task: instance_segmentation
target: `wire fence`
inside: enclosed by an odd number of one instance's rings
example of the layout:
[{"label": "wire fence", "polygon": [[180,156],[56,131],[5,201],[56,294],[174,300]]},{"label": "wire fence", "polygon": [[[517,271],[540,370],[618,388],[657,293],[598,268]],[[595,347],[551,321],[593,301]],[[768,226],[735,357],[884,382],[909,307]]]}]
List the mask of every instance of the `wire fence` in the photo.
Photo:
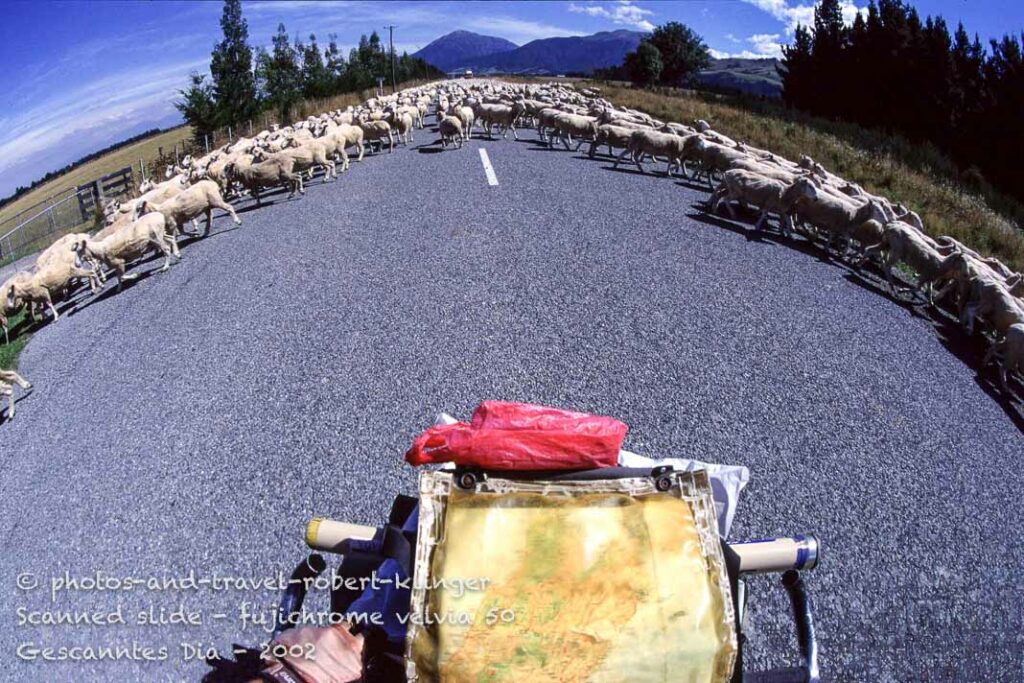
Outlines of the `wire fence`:
[{"label": "wire fence", "polygon": [[[74,232],[90,232],[102,226],[102,216],[97,214],[107,199],[136,197],[138,184],[147,179],[162,181],[168,176],[167,168],[172,169],[190,155],[195,158],[203,156],[242,137],[250,137],[279,123],[276,112],[266,110],[252,119],[233,127],[225,127],[196,138],[190,130],[168,147],[160,146],[146,158],[141,157],[129,166],[97,179],[50,196],[0,222],[0,267],[45,248],[62,236]],[[291,120],[300,120],[309,115],[361,102],[370,97],[382,95],[381,89],[367,89],[362,91],[341,94],[326,98],[303,100],[296,105],[291,113]],[[123,182],[111,184],[110,180],[116,177]],[[421,81],[416,81],[408,85],[418,85]]]}]

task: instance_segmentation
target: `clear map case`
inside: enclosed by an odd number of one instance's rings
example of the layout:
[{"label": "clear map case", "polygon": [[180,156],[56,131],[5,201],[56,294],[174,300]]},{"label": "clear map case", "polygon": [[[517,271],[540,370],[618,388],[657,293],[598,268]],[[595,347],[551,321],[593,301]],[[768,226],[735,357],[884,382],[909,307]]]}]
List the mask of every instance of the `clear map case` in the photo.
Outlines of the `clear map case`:
[{"label": "clear map case", "polygon": [[423,472],[419,481],[420,511],[406,657],[409,681],[531,681],[646,682],[663,681],[724,682],[730,679],[737,652],[735,615],[715,519],[715,509],[706,472],[670,472],[663,478],[641,477],[572,481],[519,480],[488,476],[467,491],[458,486],[451,472]]}]

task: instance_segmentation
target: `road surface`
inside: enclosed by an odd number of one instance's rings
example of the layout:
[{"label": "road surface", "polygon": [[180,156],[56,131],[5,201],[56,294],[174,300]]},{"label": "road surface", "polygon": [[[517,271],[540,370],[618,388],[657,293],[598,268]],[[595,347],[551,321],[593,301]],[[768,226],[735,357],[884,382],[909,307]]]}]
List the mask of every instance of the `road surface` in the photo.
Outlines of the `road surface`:
[{"label": "road surface", "polygon": [[[271,577],[302,559],[304,523],[314,514],[376,524],[397,492],[414,492],[416,472],[401,459],[412,438],[443,410],[465,419],[482,398],[528,401],[616,416],[630,425],[626,446],[635,452],[747,465],[752,475],[732,531],[737,539],[815,531],[825,544],[822,565],[808,577],[828,681],[1021,680],[1024,659],[1020,471],[1024,448],[1019,407],[995,399],[989,376],[975,377],[981,347],[918,307],[895,304],[876,282],[823,259],[803,242],[751,237],[744,224],[702,215],[702,190],[570,152],[545,150],[528,131],[521,141],[474,141],[461,150],[438,152],[434,133],[417,131],[412,146],[365,159],[333,183],[309,185],[306,197],[241,212],[242,228],[219,217],[211,237],[184,246],[181,264],[67,308],[69,315],[36,334],[20,366],[37,387],[19,406],[17,419],[0,426],[0,589],[7,614],[0,624],[6,674],[22,680],[196,680],[210,669],[196,656],[213,647],[229,658],[232,643],[258,644],[266,636],[238,619],[243,601],[265,609],[277,593],[261,589],[89,590],[88,583],[50,598],[50,577],[183,577]],[[763,667],[797,661],[784,593],[771,579],[752,585],[749,663]],[[168,648],[164,661],[61,663],[19,660],[14,653],[26,642],[34,646],[111,645]],[[127,626],[18,626],[14,609],[111,609],[120,602]],[[168,622],[177,607],[202,610],[202,625],[139,625],[136,613],[151,607]],[[497,184],[489,182],[479,150],[484,147]]]}]

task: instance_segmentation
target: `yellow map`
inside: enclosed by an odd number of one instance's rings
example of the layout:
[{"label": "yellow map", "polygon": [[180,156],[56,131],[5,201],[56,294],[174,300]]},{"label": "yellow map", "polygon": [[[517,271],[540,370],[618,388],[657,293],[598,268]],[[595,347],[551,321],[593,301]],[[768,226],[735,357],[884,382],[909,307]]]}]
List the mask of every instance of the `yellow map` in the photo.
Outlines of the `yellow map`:
[{"label": "yellow map", "polygon": [[[520,493],[481,495],[453,490],[448,502],[443,539],[433,558],[426,617],[446,623],[430,625],[413,646],[419,679],[452,682],[587,681],[595,683],[618,681],[725,681],[732,643],[715,577],[708,574],[689,504],[668,494],[636,498],[621,494],[590,494],[573,497]],[[486,589],[462,592],[449,587],[471,579],[487,579]]]}]

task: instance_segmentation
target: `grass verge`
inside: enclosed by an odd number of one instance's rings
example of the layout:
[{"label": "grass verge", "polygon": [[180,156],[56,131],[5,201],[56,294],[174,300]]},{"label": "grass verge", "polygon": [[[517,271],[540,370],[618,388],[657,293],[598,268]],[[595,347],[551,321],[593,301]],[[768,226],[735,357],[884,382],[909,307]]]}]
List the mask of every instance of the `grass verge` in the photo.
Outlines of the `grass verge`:
[{"label": "grass verge", "polygon": [[[1017,271],[1024,270],[1024,230],[1006,215],[1019,215],[1020,205],[1004,197],[984,198],[957,185],[954,164],[930,146],[914,144],[853,125],[809,117],[769,104],[757,105],[755,110],[734,100],[678,91],[660,92],[601,83],[602,95],[617,105],[641,110],[661,120],[684,122],[705,118],[717,130],[731,137],[795,160],[802,154],[808,154],[831,171],[875,193],[912,208],[921,215],[927,231],[934,236],[949,235],[982,253],[995,256]],[[989,203],[1001,206],[1003,213],[995,211]]]},{"label": "grass verge", "polygon": [[34,325],[28,316],[27,311],[23,310],[9,319],[8,323],[10,327],[10,343],[0,345],[0,369],[16,369],[18,365],[18,359],[21,352],[29,341]]}]

